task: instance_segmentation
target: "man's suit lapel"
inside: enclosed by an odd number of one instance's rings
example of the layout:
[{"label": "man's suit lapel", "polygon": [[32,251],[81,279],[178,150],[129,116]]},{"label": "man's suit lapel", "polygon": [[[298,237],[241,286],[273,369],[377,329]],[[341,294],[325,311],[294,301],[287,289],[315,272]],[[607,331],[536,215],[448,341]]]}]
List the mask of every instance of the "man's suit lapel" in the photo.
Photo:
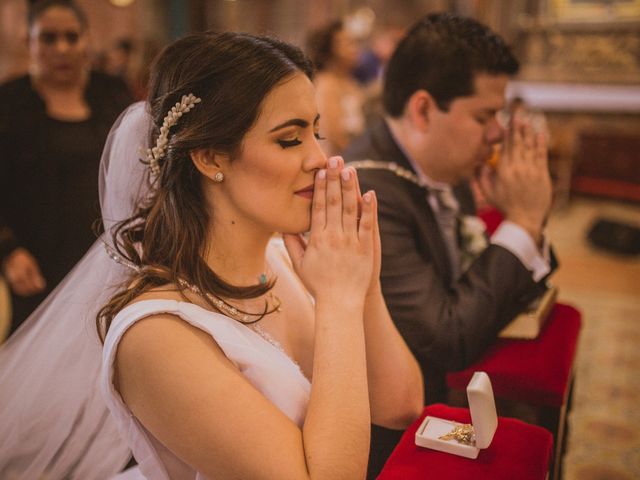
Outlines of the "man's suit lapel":
[{"label": "man's suit lapel", "polygon": [[[406,190],[411,196],[416,222],[418,236],[417,240],[420,250],[426,250],[430,252],[429,257],[434,264],[438,274],[448,286],[451,282],[451,267],[448,252],[434,213],[427,200],[427,190],[412,183],[404,180],[398,180],[406,183]],[[372,129],[372,142],[373,150],[380,153],[380,160],[387,161],[394,161],[400,166],[415,173],[413,168],[403,152],[398,146],[392,136],[385,121],[382,121]],[[428,245],[428,249],[423,248],[424,243]]]}]

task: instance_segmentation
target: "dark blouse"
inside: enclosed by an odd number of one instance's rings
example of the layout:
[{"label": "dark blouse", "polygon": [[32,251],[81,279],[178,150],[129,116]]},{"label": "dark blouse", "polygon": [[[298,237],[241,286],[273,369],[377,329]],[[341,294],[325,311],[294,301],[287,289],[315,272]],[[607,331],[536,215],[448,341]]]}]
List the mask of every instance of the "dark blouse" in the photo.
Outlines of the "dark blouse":
[{"label": "dark blouse", "polygon": [[100,157],[109,129],[121,111],[133,101],[124,83],[112,77],[92,71],[85,95],[91,111],[89,119],[82,121],[64,121],[53,119],[46,114],[44,102],[32,88],[29,77],[25,76],[0,86],[0,260],[21,245],[36,257],[47,283],[47,293],[26,299],[14,296],[14,329],[66,274],[81,257],[96,238],[92,226],[100,216],[98,196],[98,173]]}]

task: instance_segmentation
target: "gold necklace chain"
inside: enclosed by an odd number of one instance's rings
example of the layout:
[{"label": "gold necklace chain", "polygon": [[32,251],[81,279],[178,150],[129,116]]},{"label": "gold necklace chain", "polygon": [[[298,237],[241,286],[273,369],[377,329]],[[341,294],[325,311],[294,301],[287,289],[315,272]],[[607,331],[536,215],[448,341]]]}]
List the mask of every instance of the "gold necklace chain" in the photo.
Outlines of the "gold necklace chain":
[{"label": "gold necklace chain", "polygon": [[[265,308],[262,312],[258,313],[247,312],[237,308],[209,292],[202,292],[201,289],[183,279],[178,279],[178,283],[180,287],[188,289],[197,295],[205,297],[219,310],[228,316],[244,324],[249,325],[255,324],[265,316],[273,313],[282,311],[280,299],[270,291],[267,299],[265,299]],[[109,257],[116,262],[136,272],[140,272],[142,268],[118,254],[115,249],[104,241],[104,247]],[[269,300],[273,302],[273,307],[269,310]],[[260,283],[267,283],[261,279],[260,278]]]},{"label": "gold necklace chain", "polygon": [[409,170],[400,166],[395,162],[388,162],[366,159],[364,160],[348,162],[348,166],[352,166],[357,169],[363,169],[386,170],[392,172],[397,176],[406,180],[420,187],[427,189],[428,188],[419,178],[416,174]]},{"label": "gold necklace chain", "polygon": [[[265,299],[265,309],[259,313],[246,312],[228,303],[220,298],[209,292],[204,292],[199,288],[182,279],[178,279],[178,283],[182,288],[186,288],[197,295],[206,297],[215,307],[228,316],[244,324],[249,325],[253,324],[259,321],[265,316],[273,313],[282,311],[281,306],[281,301],[277,296],[270,292],[268,299]],[[269,310],[269,299],[273,301],[273,307]]]}]

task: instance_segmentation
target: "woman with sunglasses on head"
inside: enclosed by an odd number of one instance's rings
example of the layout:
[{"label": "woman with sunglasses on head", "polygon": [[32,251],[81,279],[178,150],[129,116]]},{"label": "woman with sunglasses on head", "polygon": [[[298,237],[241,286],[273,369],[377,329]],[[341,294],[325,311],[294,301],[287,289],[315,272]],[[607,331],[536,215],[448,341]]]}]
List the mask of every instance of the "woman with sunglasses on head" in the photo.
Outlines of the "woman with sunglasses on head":
[{"label": "woman with sunglasses on head", "polygon": [[30,65],[29,74],[0,85],[0,274],[4,276],[12,291],[13,315],[12,332],[19,326],[80,258],[95,239],[91,224],[99,217],[97,183],[99,158],[110,127],[121,111],[133,100],[122,80],[88,70],[88,38],[86,17],[80,8],[71,0],[38,0],[31,5],[28,20]]}]

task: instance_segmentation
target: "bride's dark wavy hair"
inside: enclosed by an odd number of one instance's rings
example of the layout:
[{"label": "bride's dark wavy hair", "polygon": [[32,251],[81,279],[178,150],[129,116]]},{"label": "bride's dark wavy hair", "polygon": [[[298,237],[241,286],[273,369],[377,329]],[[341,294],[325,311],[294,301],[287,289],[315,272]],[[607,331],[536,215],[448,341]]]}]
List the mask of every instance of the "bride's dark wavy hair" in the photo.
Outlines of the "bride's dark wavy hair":
[{"label": "bride's dark wavy hair", "polygon": [[297,72],[302,72],[312,80],[312,65],[299,48],[273,38],[228,32],[206,32],[187,36],[164,48],[152,66],[148,101],[153,121],[150,144],[154,146],[166,113],[185,95],[192,93],[203,100],[181,118],[170,130],[166,154],[159,162],[160,172],[152,185],[150,197],[140,206],[133,216],[117,224],[111,233],[117,253],[140,268],[97,314],[97,325],[100,336],[104,338],[114,316],[137,296],[155,287],[170,284],[178,285],[178,279],[184,279],[201,290],[222,297],[239,299],[254,298],[265,293],[273,286],[273,282],[245,287],[236,286],[226,282],[211,270],[203,258],[204,253],[216,247],[207,243],[207,233],[213,211],[208,209],[202,189],[201,176],[191,160],[190,151],[197,149],[208,149],[235,159],[241,152],[243,138],[258,118],[263,100],[274,87]]}]

